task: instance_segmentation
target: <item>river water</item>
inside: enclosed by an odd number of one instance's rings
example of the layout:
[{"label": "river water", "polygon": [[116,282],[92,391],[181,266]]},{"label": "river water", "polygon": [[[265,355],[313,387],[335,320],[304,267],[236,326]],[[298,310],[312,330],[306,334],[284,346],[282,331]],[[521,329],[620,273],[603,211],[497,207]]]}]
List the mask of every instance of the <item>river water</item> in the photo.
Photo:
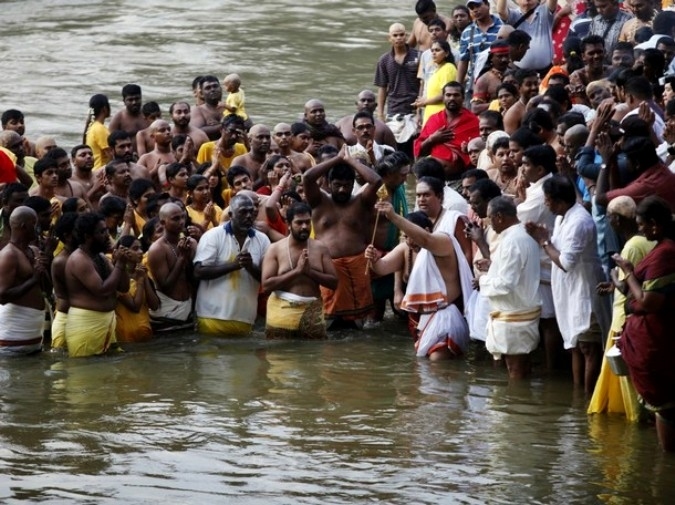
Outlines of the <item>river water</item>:
[{"label": "river water", "polygon": [[[47,353],[37,357],[0,360],[0,502],[111,504],[334,504],[350,503],[443,504],[672,503],[675,496],[675,458],[659,452],[653,427],[627,425],[621,417],[586,416],[584,395],[574,392],[567,376],[545,375],[538,366],[532,381],[509,385],[505,372],[483,359],[434,364],[415,359],[407,332],[399,322],[388,318],[382,328],[365,333],[347,332],[327,342],[265,342],[259,329],[247,340],[227,340],[188,334],[163,337],[145,345],[127,346],[125,354],[76,361]],[[389,23],[403,19],[410,27],[414,2],[397,0],[221,2],[164,0],[124,1],[1,1],[3,19],[0,108],[19,107],[26,115],[28,138],[50,133],[68,149],[80,139],[90,94],[102,92],[110,96],[114,111],[121,107],[120,87],[129,81],[142,84],[145,100],[157,100],[165,111],[173,100],[190,98],[190,82],[197,74],[241,74],[253,118],[271,125],[296,118],[307,98],[323,98],[330,119],[352,112],[355,94],[371,85],[375,60],[387,49],[385,34]]]}]

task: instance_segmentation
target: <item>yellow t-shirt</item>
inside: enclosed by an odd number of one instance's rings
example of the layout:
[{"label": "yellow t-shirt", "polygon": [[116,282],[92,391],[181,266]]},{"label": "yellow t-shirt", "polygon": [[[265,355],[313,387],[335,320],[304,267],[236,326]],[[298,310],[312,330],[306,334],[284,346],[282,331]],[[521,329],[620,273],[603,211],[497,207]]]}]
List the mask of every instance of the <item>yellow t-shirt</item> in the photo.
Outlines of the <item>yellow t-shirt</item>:
[{"label": "yellow t-shirt", "polygon": [[[191,205],[186,207],[188,215],[193,223],[202,226],[205,230],[209,230],[213,227],[213,223],[205,218],[203,211],[196,210]],[[223,211],[220,207],[214,204],[216,221],[218,223],[220,223]]]},{"label": "yellow t-shirt", "polygon": [[[455,81],[457,76],[457,68],[451,63],[445,63],[437,68],[427,82],[426,93],[425,98],[431,98],[440,95],[445,84],[452,81]],[[441,103],[425,106],[424,111],[423,124],[427,121],[430,116],[444,109],[444,105],[442,101]]]},{"label": "yellow t-shirt", "polygon": [[[221,155],[219,158],[219,162],[222,182],[222,186],[225,190],[228,186],[226,178],[227,170],[231,166],[232,160],[236,157],[247,153],[248,152],[244,144],[236,143],[234,146],[233,156],[227,157]],[[203,143],[200,148],[197,157],[197,162],[200,164],[208,162],[211,162],[213,154],[217,141]]]},{"label": "yellow t-shirt", "polygon": [[[118,301],[115,309],[116,321],[116,333],[118,342],[139,342],[149,340],[152,336],[153,332],[150,323],[149,309],[146,300],[144,300],[139,312],[135,313]],[[133,298],[137,290],[137,283],[135,279],[130,279],[130,287],[127,294]]]},{"label": "yellow t-shirt", "polygon": [[[240,86],[239,91],[229,93],[225,100],[225,104],[229,107],[233,107],[237,110],[233,113],[245,120],[249,119],[245,109],[245,95],[243,90]],[[224,111],[224,115],[227,115],[231,113],[226,108]]]},{"label": "yellow t-shirt", "polygon": [[104,150],[108,148],[108,142],[107,140],[110,133],[107,127],[103,124],[97,121],[94,121],[89,128],[86,135],[86,143],[92,150],[94,158],[94,170],[105,166],[109,162],[111,161],[109,157],[104,154]]}]

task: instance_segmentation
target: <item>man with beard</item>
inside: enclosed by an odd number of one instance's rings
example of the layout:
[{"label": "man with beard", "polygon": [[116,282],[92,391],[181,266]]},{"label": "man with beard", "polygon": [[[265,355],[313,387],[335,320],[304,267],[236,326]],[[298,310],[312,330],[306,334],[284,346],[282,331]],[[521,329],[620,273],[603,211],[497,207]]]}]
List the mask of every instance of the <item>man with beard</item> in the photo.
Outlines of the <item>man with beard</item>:
[{"label": "man with beard", "polygon": [[222,99],[222,88],[217,77],[210,75],[206,75],[200,81],[199,87],[204,103],[195,107],[191,115],[190,125],[200,129],[207,135],[210,140],[217,140],[220,132],[221,122],[226,105],[220,103]]},{"label": "man with beard", "polygon": [[597,14],[592,19],[589,28],[589,36],[595,35],[600,37],[604,42],[606,63],[608,63],[614,48],[617,43],[624,24],[632,18],[631,14],[621,10],[619,0],[592,0]]},{"label": "man with beard", "polygon": [[[122,89],[122,95],[125,108],[117,112],[113,117],[109,125],[109,130],[111,133],[119,130],[126,131],[134,140],[137,132],[146,128],[148,125],[146,120],[142,113],[142,94],[141,87],[135,84],[127,84]],[[132,151],[136,147],[133,142]]]},{"label": "man with beard", "polygon": [[10,241],[0,252],[0,354],[25,354],[40,351],[42,346],[42,335],[45,305],[42,290],[43,281],[48,279],[48,258],[31,244],[36,238],[37,215],[32,209],[20,205],[12,213],[9,220],[11,231]]},{"label": "man with beard", "polygon": [[[396,148],[396,140],[390,128],[381,120],[375,118],[375,125],[374,140],[381,145],[387,145],[393,148]],[[363,111],[367,111],[374,115],[377,108],[377,97],[371,90],[363,90],[358,94],[356,103],[357,113]],[[342,118],[334,124],[339,128],[347,144],[352,145],[356,144],[357,140],[353,130],[354,113]]]},{"label": "man with beard", "polygon": [[329,251],[323,243],[309,238],[311,229],[311,208],[306,203],[295,203],[287,211],[286,217],[290,230],[289,236],[271,245],[264,258],[262,268],[262,283],[264,291],[271,294],[267,303],[266,338],[293,338],[316,339],[327,338],[321,298],[320,285],[335,290],[338,280],[331,259]]},{"label": "man with beard", "polygon": [[118,247],[113,251],[111,263],[106,257],[110,243],[110,238],[103,216],[95,213],[86,213],[79,216],[75,224],[75,234],[79,247],[70,254],[65,267],[65,281],[69,308],[65,331],[65,336],[69,357],[83,357],[105,353],[111,346],[116,345],[115,328],[115,309],[118,292],[125,293],[129,288],[129,277],[126,271],[129,251],[124,247]]},{"label": "man with beard", "polygon": [[0,134],[0,146],[6,150],[5,153],[11,153],[10,159],[14,162],[17,180],[29,187],[35,186],[33,171],[33,167],[37,159],[30,156],[26,156],[24,148],[25,144],[24,140],[16,131],[10,130],[3,130]]},{"label": "man with beard", "polygon": [[194,276],[200,281],[197,294],[195,308],[197,314],[199,331],[205,333],[236,336],[249,334],[256,317],[258,294],[260,285],[262,260],[270,244],[267,236],[253,228],[256,212],[253,201],[246,195],[237,195],[232,198],[228,212],[230,219],[225,225],[212,228],[201,237],[194,260]]},{"label": "man with beard", "polygon": [[520,126],[527,110],[528,101],[539,94],[539,77],[536,70],[521,69],[515,72],[515,77],[518,82],[520,97],[507,111],[504,116],[504,130],[510,135],[514,133]]},{"label": "man with beard", "polygon": [[271,136],[270,129],[266,126],[262,124],[257,124],[252,127],[248,134],[250,148],[250,152],[238,156],[232,160],[232,165],[237,165],[247,167],[253,181],[257,181],[259,176],[260,169],[265,161],[270,150],[271,140]]},{"label": "man with beard", "polygon": [[191,322],[192,304],[191,267],[197,246],[197,242],[193,238],[181,236],[185,233],[186,217],[185,211],[178,205],[174,203],[166,203],[160,209],[159,215],[160,223],[164,230],[162,237],[154,242],[148,251],[148,265],[150,274],[157,286],[157,295],[160,301],[159,309],[149,312],[154,330],[165,330]]},{"label": "man with beard", "polygon": [[24,115],[21,111],[14,109],[9,109],[4,111],[1,117],[0,122],[3,130],[15,131],[22,139],[24,150],[27,156],[35,156],[35,145],[25,137],[25,120]]},{"label": "man with beard", "polygon": [[60,147],[56,147],[50,151],[44,156],[54,160],[56,164],[58,179],[57,184],[54,190],[55,194],[60,197],[67,198],[73,197],[82,199],[89,205],[85,188],[78,182],[69,180],[72,176],[72,168],[70,160],[66,151]]},{"label": "man with beard", "polygon": [[635,17],[625,22],[619,35],[619,41],[635,44],[635,35],[638,29],[645,27],[652,28],[652,23],[654,18],[658,12],[654,7],[652,0],[628,0],[626,4]]},{"label": "man with beard", "polygon": [[168,122],[160,119],[152,123],[151,128],[151,134],[155,144],[155,148],[150,152],[143,155],[138,161],[139,165],[146,168],[149,172],[150,177],[155,183],[162,182],[162,177],[160,173],[160,166],[165,166],[177,161],[171,150],[171,143],[172,137],[171,128]]},{"label": "man with beard", "polygon": [[375,125],[375,121],[371,113],[367,111],[359,111],[353,117],[353,122],[352,131],[357,140],[355,145],[346,147],[351,155],[358,153],[365,153],[369,160],[371,168],[373,167],[383,159],[385,155],[395,150],[389,146],[383,146],[374,140]]},{"label": "man with beard", "polygon": [[74,147],[71,151],[71,157],[74,170],[70,181],[79,183],[83,186],[86,192],[87,199],[92,205],[97,206],[101,196],[106,192],[105,183],[105,170],[100,170],[92,174],[94,163],[93,153],[90,147],[84,144],[81,144]]},{"label": "man with beard", "polygon": [[200,147],[209,140],[208,136],[200,129],[190,125],[191,116],[190,105],[186,102],[176,102],[170,105],[169,112],[173,122],[172,135],[174,136],[180,134],[188,135],[192,139],[195,151],[195,152],[199,152]]},{"label": "man with beard", "polygon": [[474,86],[474,90],[471,102],[471,109],[473,113],[478,114],[488,109],[490,103],[497,98],[497,92],[502,83],[503,78],[503,74],[509,66],[510,60],[510,48],[508,42],[503,40],[497,40],[491,44],[489,51],[492,65],[490,69],[478,78]]},{"label": "man with beard", "polygon": [[443,164],[447,174],[459,176],[470,163],[469,155],[463,151],[462,144],[480,135],[478,118],[463,106],[464,100],[464,88],[457,82],[449,82],[442,89],[445,109],[429,117],[420,134],[414,143],[414,153],[416,157],[431,156]]},{"label": "man with beard", "polygon": [[227,181],[226,176],[229,168],[232,164],[233,159],[246,153],[247,149],[244,143],[245,129],[243,120],[240,117],[233,114],[229,114],[221,119],[220,128],[221,135],[219,141],[210,141],[203,144],[200,148],[197,155],[197,162],[200,164],[208,162],[212,163],[211,167],[205,171],[203,175],[208,178],[216,172],[221,177],[223,188],[227,188]]},{"label": "man with beard", "polygon": [[99,204],[106,198],[110,196],[116,196],[128,202],[128,191],[132,181],[132,179],[129,166],[122,160],[117,159],[112,161],[104,167],[106,180],[110,188],[108,192],[101,197]]},{"label": "man with beard", "polygon": [[127,132],[123,130],[112,131],[108,138],[108,144],[112,151],[114,160],[123,160],[129,167],[132,179],[150,179],[149,169],[144,166],[134,163],[134,145],[132,141],[132,136]]},{"label": "man with beard", "polygon": [[305,103],[304,110],[303,121],[307,126],[317,150],[321,145],[328,144],[332,145],[339,150],[345,142],[340,129],[326,120],[325,108],[323,103],[317,99],[312,99]]},{"label": "man with beard", "polygon": [[[303,179],[303,184],[306,200],[314,212],[312,218],[316,237],[328,247],[339,279],[338,287],[334,290],[321,287],[326,317],[330,319],[348,321],[360,328],[364,318],[373,306],[370,278],[363,253],[369,243],[371,232],[372,208],[378,198],[377,191],[382,184],[382,178],[374,171],[352,158],[344,146],[338,155],[323,162],[305,172]],[[366,183],[358,195],[352,195],[356,171]],[[327,173],[331,195],[322,191],[317,181]]]}]

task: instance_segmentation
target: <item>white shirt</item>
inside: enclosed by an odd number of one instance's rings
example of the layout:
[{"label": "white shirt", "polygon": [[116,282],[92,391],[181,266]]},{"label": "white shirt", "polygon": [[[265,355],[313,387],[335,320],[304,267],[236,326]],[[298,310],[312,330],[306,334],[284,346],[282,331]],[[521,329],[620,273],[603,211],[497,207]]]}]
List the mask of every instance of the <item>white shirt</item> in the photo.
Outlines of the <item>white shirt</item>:
[{"label": "white shirt", "polygon": [[[531,184],[526,190],[526,199],[517,206],[517,211],[518,219],[523,223],[532,222],[545,225],[548,230],[554,230],[555,216],[548,208],[545,204],[545,196],[543,190],[543,183],[553,176],[549,173],[537,181]],[[543,248],[540,249],[540,262],[541,280],[550,282],[552,263],[550,258]]]},{"label": "white shirt", "polygon": [[551,279],[551,286],[557,320],[564,342],[565,349],[575,348],[579,336],[590,328],[592,312],[596,317],[601,328],[608,328],[609,315],[603,311],[596,292],[596,285],[604,279],[597,251],[597,234],[595,224],[591,216],[581,204],[576,203],[562,216],[557,216],[551,242],[560,253],[559,260],[564,270],[553,263]]},{"label": "white shirt", "polygon": [[539,262],[540,248],[536,241],[527,234],[523,224],[516,224],[502,231],[497,249],[491,256],[491,262],[488,272],[480,278],[480,292],[489,299],[491,308],[495,310],[510,312],[532,309],[541,305],[539,294],[540,272]]},{"label": "white shirt", "polygon": [[[374,141],[373,142],[373,149],[375,157],[377,163],[381,162],[385,155],[392,153],[396,150],[387,145],[381,145]],[[356,144],[348,147],[349,154],[353,155],[360,152],[367,153],[366,148],[357,142]]]},{"label": "white shirt", "polygon": [[[665,122],[654,110],[650,108],[654,114],[654,122],[652,126],[653,130],[656,135],[658,141],[663,143],[663,135],[665,128]],[[639,107],[638,107],[628,112],[624,117],[625,118],[634,115],[638,115],[639,111]]]},{"label": "white shirt", "polygon": [[[253,324],[256,318],[258,293],[260,284],[246,269],[239,269],[218,278],[200,281],[196,298],[195,308],[198,317],[230,321],[236,321]],[[211,266],[233,261],[242,250],[251,254],[254,264],[260,268],[265,253],[270,244],[268,237],[255,229],[251,229],[241,249],[232,231],[231,222],[208,230],[199,241],[194,261],[205,266]]]}]

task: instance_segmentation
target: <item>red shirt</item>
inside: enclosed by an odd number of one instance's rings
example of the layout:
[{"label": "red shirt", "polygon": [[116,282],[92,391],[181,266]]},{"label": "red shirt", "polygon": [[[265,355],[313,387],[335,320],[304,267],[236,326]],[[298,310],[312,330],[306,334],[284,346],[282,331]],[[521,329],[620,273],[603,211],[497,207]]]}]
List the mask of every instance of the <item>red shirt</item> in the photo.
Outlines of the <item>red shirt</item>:
[{"label": "red shirt", "polygon": [[671,208],[675,209],[675,174],[670,171],[663,163],[660,162],[655,165],[647,169],[643,172],[632,182],[623,188],[618,188],[607,192],[606,196],[610,201],[619,196],[629,196],[638,204],[648,196],[653,195],[659,196],[668,202]]},{"label": "red shirt", "polygon": [[450,120],[445,110],[439,112],[430,116],[423,128],[419,136],[414,143],[414,156],[418,157],[423,142],[427,139],[435,132],[443,127],[446,127],[455,133],[454,138],[448,142],[434,145],[431,150],[430,155],[436,158],[449,161],[454,161],[459,155],[467,166],[470,163],[469,154],[462,151],[462,144],[480,136],[479,129],[479,121],[477,116],[465,108],[462,108],[458,116]]}]

